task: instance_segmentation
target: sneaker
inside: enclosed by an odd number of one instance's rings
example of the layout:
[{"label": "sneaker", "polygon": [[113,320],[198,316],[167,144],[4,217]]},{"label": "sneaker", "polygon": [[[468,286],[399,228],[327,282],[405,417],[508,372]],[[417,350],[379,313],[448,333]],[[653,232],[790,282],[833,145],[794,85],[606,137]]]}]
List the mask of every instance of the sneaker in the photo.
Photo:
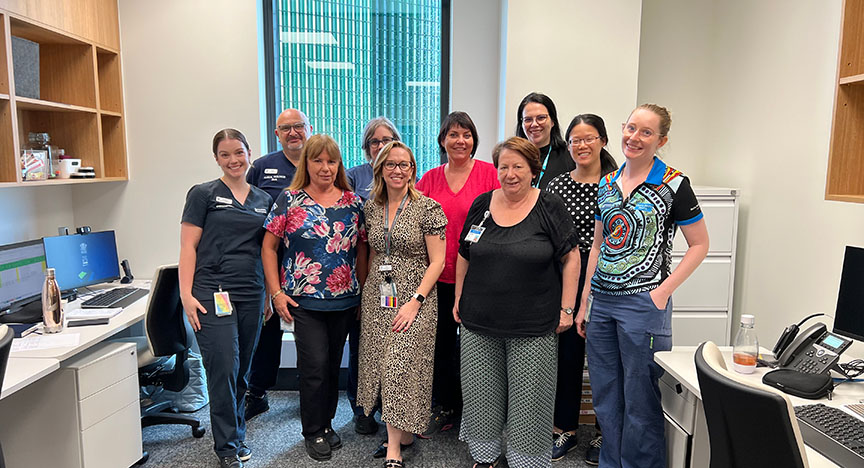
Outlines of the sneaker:
[{"label": "sneaker", "polygon": [[330,446],[331,450],[335,450],[342,447],[342,442],[340,437],[337,432],[336,432],[331,428],[324,428],[324,436]]},{"label": "sneaker", "polygon": [[240,461],[245,462],[252,458],[251,457],[252,452],[250,448],[244,442],[240,442],[240,446],[237,450],[237,456]]},{"label": "sneaker", "polygon": [[248,392],[245,397],[245,411],[244,416],[246,421],[247,421],[262,413],[266,412],[270,409],[268,399],[266,393],[260,397],[255,396]]},{"label": "sneaker", "polygon": [[316,437],[305,438],[305,448],[310,457],[318,461],[323,461],[331,459],[332,453],[330,445],[324,436],[320,436]]},{"label": "sneaker", "polygon": [[423,437],[428,438],[439,432],[448,430],[453,427],[453,422],[454,410],[445,410],[440,405],[433,408],[429,423],[426,431],[421,434]]},{"label": "sneaker", "polygon": [[375,419],[374,415],[367,416],[363,413],[355,415],[354,420],[354,424],[355,432],[362,435],[367,435],[374,434],[379,430],[379,425]]},{"label": "sneaker", "polygon": [[599,465],[599,460],[602,443],[602,434],[598,434],[590,441],[585,457],[585,462],[590,465],[595,466]]},{"label": "sneaker", "polygon": [[555,440],[553,444],[552,461],[557,461],[562,459],[568,452],[576,447],[578,443],[576,434],[572,434],[566,432],[559,435]]},{"label": "sneaker", "polygon": [[219,468],[242,468],[243,464],[236,456],[228,456],[219,458]]}]

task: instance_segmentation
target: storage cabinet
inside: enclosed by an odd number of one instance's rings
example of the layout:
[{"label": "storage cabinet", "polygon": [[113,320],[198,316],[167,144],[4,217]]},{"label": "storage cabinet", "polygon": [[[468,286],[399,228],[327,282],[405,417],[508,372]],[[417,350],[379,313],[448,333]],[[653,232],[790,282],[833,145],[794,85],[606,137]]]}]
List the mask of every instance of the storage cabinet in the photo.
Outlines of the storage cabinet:
[{"label": "storage cabinet", "polygon": [[[0,186],[24,186],[128,180],[128,164],[126,156],[118,21],[116,0],[82,0],[78,2],[41,2],[34,0],[0,0],[0,119]],[[64,149],[67,155],[81,160],[81,165],[94,167],[96,179],[52,179],[41,181],[23,181],[20,168],[20,156],[23,149],[29,148],[28,134],[32,133],[49,133],[51,144]],[[38,98],[16,95],[15,67],[38,67]],[[13,36],[38,44],[38,63],[16,63],[11,53]]]},{"label": "storage cabinet", "polygon": [[[706,187],[693,187],[700,204],[709,235],[710,244],[708,256],[694,272],[673,294],[673,344],[677,346],[686,345],[696,345],[709,339],[720,345],[730,345],[730,338],[738,212],[738,193],[737,189]],[[678,266],[687,248],[687,244],[682,232],[677,232],[673,245],[673,270]]]}]

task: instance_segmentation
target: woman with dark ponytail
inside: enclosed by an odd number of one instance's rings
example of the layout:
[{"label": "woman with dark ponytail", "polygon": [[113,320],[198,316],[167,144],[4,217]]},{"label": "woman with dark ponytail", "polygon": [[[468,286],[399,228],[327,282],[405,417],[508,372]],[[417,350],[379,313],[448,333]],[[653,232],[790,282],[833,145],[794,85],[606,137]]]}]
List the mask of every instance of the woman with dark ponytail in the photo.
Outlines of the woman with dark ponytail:
[{"label": "woman with dark ponytail", "polygon": [[[605,148],[608,137],[603,119],[595,114],[581,114],[573,118],[565,133],[570,155],[576,167],[571,171],[563,173],[551,180],[546,189],[562,198],[576,228],[579,240],[580,268],[579,296],[576,303],[580,303],[588,257],[593,241],[595,223],[594,215],[597,204],[598,183],[605,174],[615,171],[618,166],[611,154]],[[579,422],[582,380],[585,354],[585,340],[574,326],[559,335],[558,374],[554,418],[554,430],[555,442],[553,446],[552,460],[560,460],[569,451],[577,446],[576,432]],[[589,446],[586,461],[595,464],[599,454],[600,439],[598,426],[598,434]]]}]

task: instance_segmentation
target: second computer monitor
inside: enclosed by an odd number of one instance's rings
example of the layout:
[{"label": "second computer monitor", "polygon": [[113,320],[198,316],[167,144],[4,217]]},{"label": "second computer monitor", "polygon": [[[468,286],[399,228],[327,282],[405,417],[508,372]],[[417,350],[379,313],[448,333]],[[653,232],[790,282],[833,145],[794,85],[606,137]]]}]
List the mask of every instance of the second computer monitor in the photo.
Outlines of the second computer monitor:
[{"label": "second computer monitor", "polygon": [[57,281],[61,290],[65,291],[81,287],[112,281],[120,278],[118,258],[114,231],[103,231],[84,234],[78,234],[43,238],[47,268],[54,268]]},{"label": "second computer monitor", "polygon": [[859,341],[864,341],[864,286],[864,249],[856,247],[848,246],[846,248],[834,321],[834,332]]}]

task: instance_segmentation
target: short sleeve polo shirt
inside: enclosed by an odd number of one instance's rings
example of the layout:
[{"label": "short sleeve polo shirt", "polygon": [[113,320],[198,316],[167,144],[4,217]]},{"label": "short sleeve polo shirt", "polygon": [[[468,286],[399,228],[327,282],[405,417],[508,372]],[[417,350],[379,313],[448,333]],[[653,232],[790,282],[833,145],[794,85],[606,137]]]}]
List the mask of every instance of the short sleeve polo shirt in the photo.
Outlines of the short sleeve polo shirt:
[{"label": "short sleeve polo shirt", "polygon": [[667,165],[656,156],[646,181],[634,189],[629,199],[624,196],[617,181],[625,165],[615,172],[608,174],[599,182],[596,219],[603,224],[603,238],[596,270],[592,280],[592,290],[611,295],[627,295],[653,290],[670,275],[672,245],[677,227],[694,223],[702,219],[703,215],[688,178],[681,172]]},{"label": "short sleeve polo shirt", "polygon": [[296,167],[288,159],[285,155],[282,150],[278,150],[255,160],[248,172],[246,179],[248,183],[262,189],[269,194],[271,198],[275,201],[285,188],[290,185],[296,172]]}]

